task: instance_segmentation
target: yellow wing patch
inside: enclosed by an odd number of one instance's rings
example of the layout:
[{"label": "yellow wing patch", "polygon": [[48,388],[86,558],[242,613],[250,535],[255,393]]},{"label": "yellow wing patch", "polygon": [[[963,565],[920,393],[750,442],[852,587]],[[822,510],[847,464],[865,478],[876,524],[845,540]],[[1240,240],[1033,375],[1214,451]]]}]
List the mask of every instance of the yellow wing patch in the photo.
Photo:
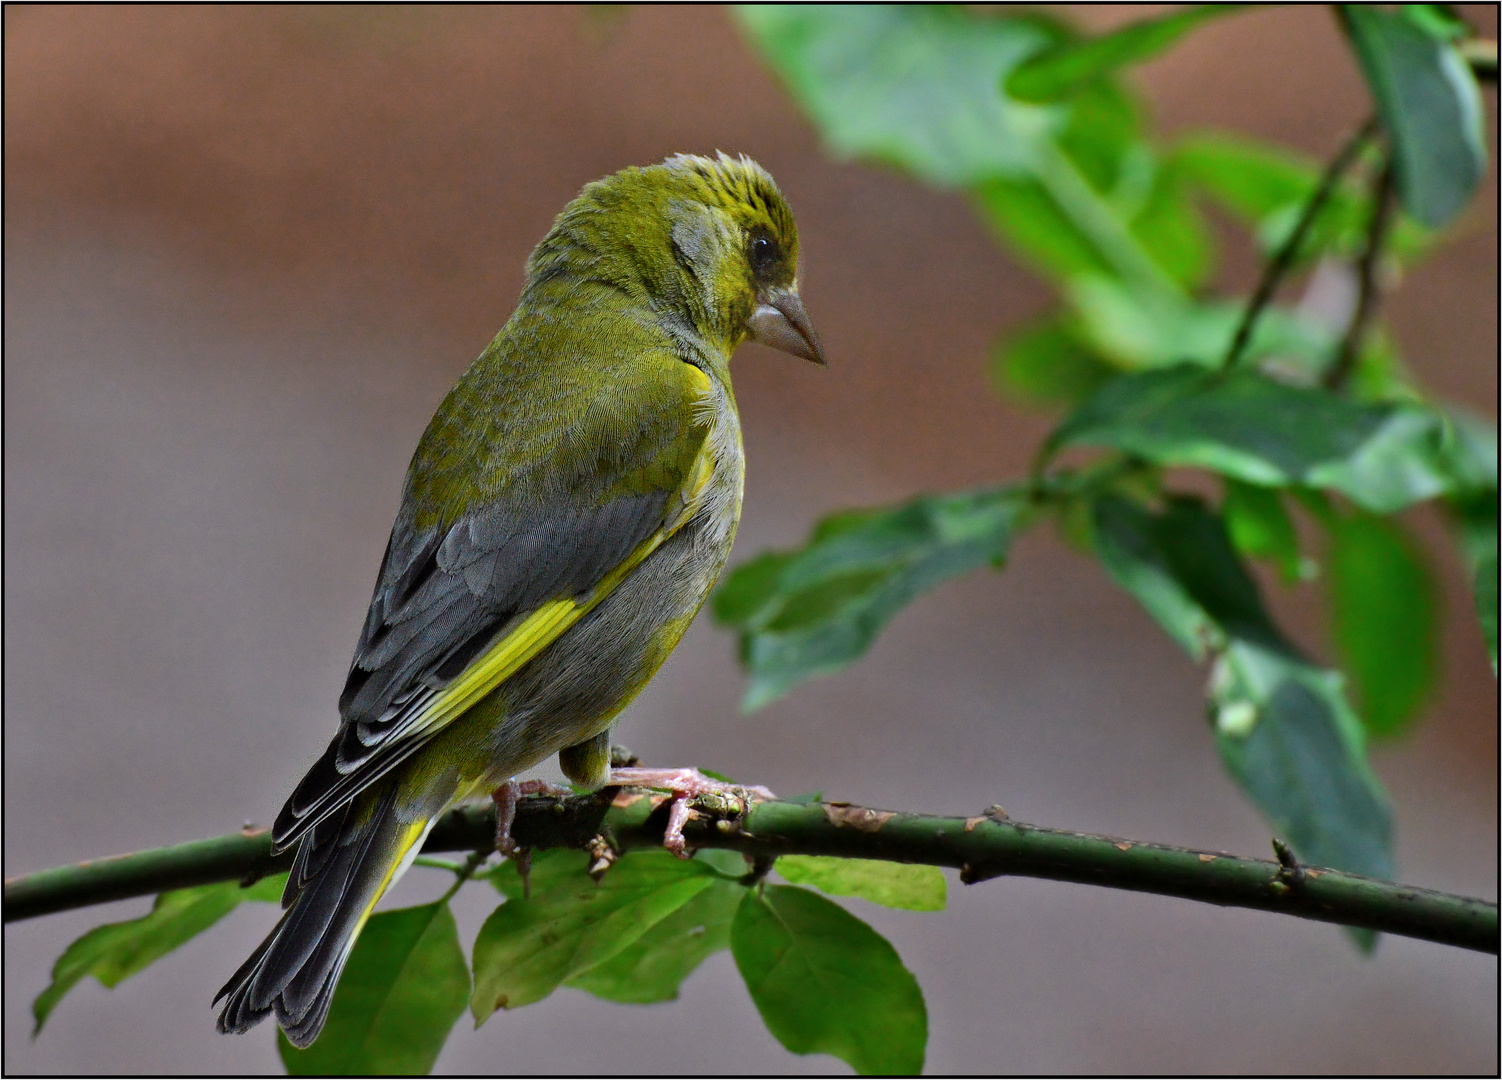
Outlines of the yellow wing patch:
[{"label": "yellow wing patch", "polygon": [[431,818],[409,824],[403,831],[395,847],[392,858],[381,882],[364,908],[353,931],[349,936],[346,948],[351,948],[377,904],[394,880],[405,870],[417,853],[416,846],[424,839],[432,824]]},{"label": "yellow wing patch", "polygon": [[698,506],[714,470],[713,451],[706,440],[680,493],[680,505],[659,530],[637,547],[630,556],[583,596],[545,602],[523,619],[511,632],[491,646],[425,706],[423,718],[412,727],[428,734],[447,726],[501,684],[602,601],[633,570],[692,517]]}]

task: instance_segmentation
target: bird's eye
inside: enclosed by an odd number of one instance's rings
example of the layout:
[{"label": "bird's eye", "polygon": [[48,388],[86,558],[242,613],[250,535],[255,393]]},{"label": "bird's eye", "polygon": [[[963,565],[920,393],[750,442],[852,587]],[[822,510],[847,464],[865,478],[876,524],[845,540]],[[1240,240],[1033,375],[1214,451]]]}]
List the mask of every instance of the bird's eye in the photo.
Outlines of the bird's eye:
[{"label": "bird's eye", "polygon": [[749,255],[751,267],[754,273],[759,279],[770,276],[775,266],[778,256],[777,246],[771,239],[765,236],[756,236],[751,242]]}]

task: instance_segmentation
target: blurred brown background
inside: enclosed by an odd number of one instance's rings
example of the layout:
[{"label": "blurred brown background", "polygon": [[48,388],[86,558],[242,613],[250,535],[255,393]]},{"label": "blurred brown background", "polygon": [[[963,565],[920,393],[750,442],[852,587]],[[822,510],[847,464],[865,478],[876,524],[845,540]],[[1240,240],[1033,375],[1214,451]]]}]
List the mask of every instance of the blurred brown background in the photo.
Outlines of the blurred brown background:
[{"label": "blurred brown background", "polygon": [[[752,346],[735,363],[750,469],[737,558],[799,539],[822,512],[1019,474],[1047,422],[1001,403],[986,385],[982,359],[997,332],[1044,307],[1048,294],[999,252],[959,198],[822,154],[814,135],[717,9],[5,7],[5,653],[5,874],[267,822],[333,729],[334,707],[413,445],[441,395],[511,311],[525,254],[588,179],[681,150],[750,152],[775,174],[800,218],[806,299],[833,360],[824,372]],[[1021,543],[1008,570],[945,587],[901,615],[863,664],[744,717],[731,640],[703,620],[626,717],[620,737],[652,763],[705,765],[781,790],[940,812],[970,812],[999,801],[1021,820],[1250,853],[1267,851],[1267,830],[1221,772],[1202,718],[1203,675],[1089,562],[1043,530]],[[924,916],[852,904],[893,941],[928,996],[931,1071],[1496,1072],[1498,960],[1396,938],[1362,961],[1333,927],[1047,881],[1002,880],[966,889],[952,879],[950,911]],[[29,1004],[64,945],[96,922],[143,913],[137,901],[5,927],[6,1072],[258,1072],[278,1069],[270,1026],[238,1039],[214,1034],[209,996],[272,924],[272,908],[253,905],[112,993],[85,980],[29,1042]],[[689,979],[680,1002],[647,1008],[609,1005],[574,991],[454,1033],[437,1067],[446,1072],[846,1072],[833,1058],[790,1056],[763,1029],[726,953]],[[1497,894],[1497,694],[1454,557],[1421,516],[1448,590],[1444,687],[1417,733],[1374,754],[1396,806],[1403,879],[1494,898]],[[1243,129],[1326,155],[1369,105],[1325,10],[1263,10],[1213,24],[1136,76],[1169,130],[1208,124]],[[1414,273],[1390,304],[1399,342],[1429,387],[1495,419],[1498,405],[1496,172],[1451,246]],[[1302,594],[1277,600],[1298,638],[1322,652],[1319,604]],[[466,944],[491,903],[477,886],[458,902]],[[434,894],[438,875],[414,870],[394,894],[398,904]],[[1230,283],[1245,286],[1255,269],[1244,246],[1230,239]],[[1068,15],[1101,26],[1142,12],[1083,8]],[[1494,7],[1470,10],[1495,34]]]}]

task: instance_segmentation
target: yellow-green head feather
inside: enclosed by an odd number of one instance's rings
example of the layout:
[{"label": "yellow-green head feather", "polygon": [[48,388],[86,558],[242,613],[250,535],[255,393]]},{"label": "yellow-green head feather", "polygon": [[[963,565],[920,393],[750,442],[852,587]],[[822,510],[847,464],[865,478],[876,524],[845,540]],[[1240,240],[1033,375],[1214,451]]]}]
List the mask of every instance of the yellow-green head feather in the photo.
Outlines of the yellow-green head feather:
[{"label": "yellow-green head feather", "polygon": [[648,168],[628,168],[587,185],[563,211],[529,260],[522,305],[533,295],[546,293],[559,275],[584,276],[625,292],[633,301],[661,315],[685,320],[727,354],[746,337],[759,292],[771,287],[792,288],[797,274],[798,240],[793,215],[772,177],[752,159],[719,154],[714,158],[680,153]]},{"label": "yellow-green head feather", "polygon": [[750,335],[822,363],[822,355],[795,293],[799,242],[792,213],[772,177],[751,159],[720,154],[713,158],[680,153],[653,167],[628,168],[587,185],[564,209],[528,260],[522,294],[512,318],[442,403],[413,457],[408,505],[419,528],[452,521],[476,504],[511,495],[553,506],[559,498],[596,502],[628,490],[671,485],[697,454],[697,437],[683,415],[698,397],[681,362],[703,371],[731,397],[728,363],[731,352]]}]

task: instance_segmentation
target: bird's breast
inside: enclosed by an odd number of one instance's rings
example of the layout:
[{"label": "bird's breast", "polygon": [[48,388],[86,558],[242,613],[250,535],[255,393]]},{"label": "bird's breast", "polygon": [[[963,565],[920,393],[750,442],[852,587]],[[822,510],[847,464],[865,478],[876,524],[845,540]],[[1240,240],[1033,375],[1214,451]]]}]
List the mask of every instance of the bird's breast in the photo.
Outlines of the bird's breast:
[{"label": "bird's breast", "polygon": [[703,532],[702,542],[720,549],[720,564],[713,570],[716,579],[733,542],[740,516],[744,489],[744,450],[738,413],[732,394],[716,380],[707,380],[708,385],[696,408],[696,419],[710,427],[701,454],[707,457],[710,474],[693,518]]}]

